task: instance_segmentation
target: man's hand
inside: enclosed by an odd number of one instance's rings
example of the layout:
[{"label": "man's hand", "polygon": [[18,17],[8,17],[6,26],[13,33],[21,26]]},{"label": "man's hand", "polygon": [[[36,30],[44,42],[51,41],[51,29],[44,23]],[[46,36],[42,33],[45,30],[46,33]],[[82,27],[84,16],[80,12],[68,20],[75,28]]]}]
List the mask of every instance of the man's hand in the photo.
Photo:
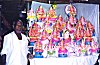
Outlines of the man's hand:
[{"label": "man's hand", "polygon": [[33,55],[29,53],[27,55],[28,60],[29,59],[33,59]]}]

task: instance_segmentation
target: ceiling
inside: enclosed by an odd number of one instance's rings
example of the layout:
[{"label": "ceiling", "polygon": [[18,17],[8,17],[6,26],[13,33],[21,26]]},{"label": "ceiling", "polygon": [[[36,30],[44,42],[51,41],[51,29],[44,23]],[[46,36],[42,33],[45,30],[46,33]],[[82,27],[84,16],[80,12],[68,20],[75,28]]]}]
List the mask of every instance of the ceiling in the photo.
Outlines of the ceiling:
[{"label": "ceiling", "polygon": [[[91,3],[100,3],[100,0],[50,0],[51,1],[56,1],[60,3],[61,1],[61,3],[73,1],[74,2],[80,2],[87,1]],[[0,0],[1,1],[11,1],[18,2],[31,1],[35,1],[44,2],[48,2],[49,0]]]}]

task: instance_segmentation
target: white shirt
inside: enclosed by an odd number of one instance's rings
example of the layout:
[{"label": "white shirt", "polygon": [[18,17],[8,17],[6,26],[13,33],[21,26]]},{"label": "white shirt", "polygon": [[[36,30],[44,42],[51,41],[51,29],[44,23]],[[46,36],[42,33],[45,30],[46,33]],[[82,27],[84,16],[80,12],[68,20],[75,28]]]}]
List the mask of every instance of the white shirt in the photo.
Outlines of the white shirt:
[{"label": "white shirt", "polygon": [[4,54],[6,54],[6,65],[27,65],[27,54],[29,53],[28,48],[28,41],[26,36],[22,34],[21,33],[22,37],[22,40],[18,40],[17,36],[16,36],[15,32],[12,32],[10,33],[5,36],[4,35],[4,39],[3,48],[1,52],[2,56]]}]

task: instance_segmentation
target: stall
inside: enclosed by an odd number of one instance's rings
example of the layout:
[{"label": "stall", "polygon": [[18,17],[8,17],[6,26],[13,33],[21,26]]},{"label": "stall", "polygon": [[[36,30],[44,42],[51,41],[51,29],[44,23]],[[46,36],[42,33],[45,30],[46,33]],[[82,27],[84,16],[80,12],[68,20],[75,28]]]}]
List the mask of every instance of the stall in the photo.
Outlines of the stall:
[{"label": "stall", "polygon": [[29,37],[30,45],[29,43],[29,48],[30,48],[32,53],[34,56],[35,57],[31,60],[30,61],[31,65],[41,65],[39,64],[46,65],[50,64],[55,65],[65,65],[63,64],[72,65],[94,65],[95,61],[96,62],[98,56],[97,52],[98,50],[98,46],[99,28],[99,5],[97,4],[91,4],[79,3],[61,4],[55,4],[57,3],[52,4],[42,3],[33,1],[31,7],[31,9],[27,11],[27,19],[28,21],[27,28],[29,31],[28,35]]}]

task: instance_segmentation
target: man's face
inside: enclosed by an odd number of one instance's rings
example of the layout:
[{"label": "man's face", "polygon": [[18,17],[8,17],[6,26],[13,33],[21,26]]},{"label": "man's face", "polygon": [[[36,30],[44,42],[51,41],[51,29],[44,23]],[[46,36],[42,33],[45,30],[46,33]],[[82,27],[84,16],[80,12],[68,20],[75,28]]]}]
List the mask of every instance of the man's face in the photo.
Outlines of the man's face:
[{"label": "man's face", "polygon": [[22,29],[22,23],[19,21],[18,21],[15,27],[15,31],[18,33],[21,33]]}]

